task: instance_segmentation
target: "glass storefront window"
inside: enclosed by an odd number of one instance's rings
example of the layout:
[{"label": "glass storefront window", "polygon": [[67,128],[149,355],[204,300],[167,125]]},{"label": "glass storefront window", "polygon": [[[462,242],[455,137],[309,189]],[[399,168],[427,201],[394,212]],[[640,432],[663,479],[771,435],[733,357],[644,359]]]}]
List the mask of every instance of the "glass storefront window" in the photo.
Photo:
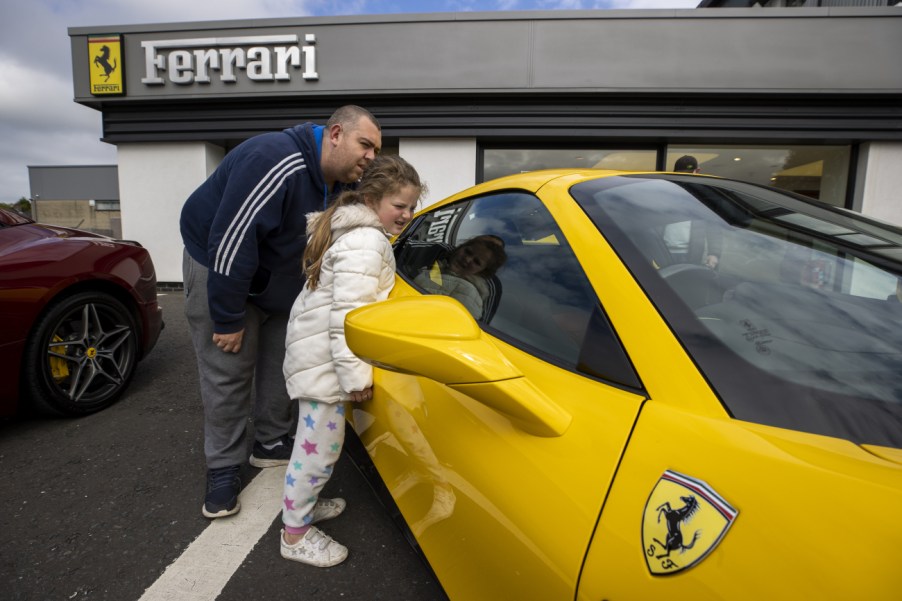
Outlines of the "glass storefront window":
[{"label": "glass storefront window", "polygon": [[768,185],[802,194],[836,206],[845,207],[851,150],[850,146],[743,146],[721,145],[668,146],[665,165],[668,170],[672,170],[677,159],[688,154],[696,158],[701,173],[741,180],[754,183]]},{"label": "glass storefront window", "polygon": [[534,148],[506,149],[494,149],[486,148],[483,152],[484,181],[508,175],[530,171],[552,168],[588,168],[636,171],[653,171],[656,165],[656,150],[580,149],[538,149]]},{"label": "glass storefront window", "polygon": [[[666,149],[665,170],[672,170],[678,158],[688,154],[696,158],[701,173],[772,186],[805,195],[836,206],[845,207],[851,160],[851,147],[847,145],[827,146],[780,145],[762,146],[716,145],[670,145]],[[518,173],[550,168],[588,168],[633,171],[652,171],[656,169],[657,151],[652,149],[532,148],[484,148],[483,153],[483,181]]]}]

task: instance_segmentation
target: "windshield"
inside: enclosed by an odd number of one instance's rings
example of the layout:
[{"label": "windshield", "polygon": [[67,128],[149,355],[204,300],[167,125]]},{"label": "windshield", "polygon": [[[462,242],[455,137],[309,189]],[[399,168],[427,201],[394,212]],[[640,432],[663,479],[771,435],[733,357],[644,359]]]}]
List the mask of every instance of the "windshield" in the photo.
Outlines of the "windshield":
[{"label": "windshield", "polygon": [[33,223],[34,221],[27,217],[11,210],[0,209],[0,228],[11,226]]},{"label": "windshield", "polygon": [[856,442],[902,447],[902,235],[902,230],[768,188],[726,180],[669,175],[601,178],[575,186],[571,191],[644,288],[730,412],[739,419],[849,439]]}]

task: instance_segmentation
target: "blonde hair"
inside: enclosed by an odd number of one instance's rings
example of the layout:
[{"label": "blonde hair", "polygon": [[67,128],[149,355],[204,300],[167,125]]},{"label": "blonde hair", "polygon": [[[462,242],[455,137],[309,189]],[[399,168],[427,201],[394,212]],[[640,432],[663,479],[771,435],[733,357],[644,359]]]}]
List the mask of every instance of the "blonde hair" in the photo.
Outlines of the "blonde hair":
[{"label": "blonde hair", "polygon": [[312,229],[307,229],[308,240],[303,255],[303,269],[307,279],[307,285],[314,291],[318,284],[322,266],[322,260],[327,250],[332,245],[332,219],[335,212],[339,207],[364,203],[366,198],[378,203],[385,195],[400,191],[403,187],[412,186],[418,191],[418,197],[425,193],[425,186],[420,180],[418,173],[406,160],[396,155],[379,155],[368,166],[355,190],[346,191],[339,195],[317,219]]}]

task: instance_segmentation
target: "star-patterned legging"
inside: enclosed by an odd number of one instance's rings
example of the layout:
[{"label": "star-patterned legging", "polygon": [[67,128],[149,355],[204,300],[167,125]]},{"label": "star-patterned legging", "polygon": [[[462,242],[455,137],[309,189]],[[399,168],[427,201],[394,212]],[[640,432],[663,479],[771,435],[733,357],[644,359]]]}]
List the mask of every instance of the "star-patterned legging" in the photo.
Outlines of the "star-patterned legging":
[{"label": "star-patterned legging", "polygon": [[308,526],[312,518],[312,512],[321,490],[329,479],[342,449],[345,433],[345,403],[326,403],[303,399],[299,401],[299,420],[291,459],[286,469],[283,504],[283,521],[288,531]]}]

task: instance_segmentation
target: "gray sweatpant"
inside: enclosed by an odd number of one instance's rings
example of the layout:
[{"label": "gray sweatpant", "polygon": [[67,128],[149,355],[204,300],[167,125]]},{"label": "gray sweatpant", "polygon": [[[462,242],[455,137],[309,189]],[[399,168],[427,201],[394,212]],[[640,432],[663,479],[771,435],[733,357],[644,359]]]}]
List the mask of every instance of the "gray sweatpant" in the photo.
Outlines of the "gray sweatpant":
[{"label": "gray sweatpant", "polygon": [[207,467],[211,469],[243,464],[248,458],[247,430],[248,418],[253,416],[256,441],[268,442],[293,432],[295,403],[288,396],[282,369],[285,353],[287,314],[268,314],[249,302],[246,307],[246,322],[242,345],[238,353],[224,352],[213,343],[213,324],[209,311],[207,291],[208,269],[184,252],[183,263],[185,310],[197,359],[204,416],[205,451]]}]

